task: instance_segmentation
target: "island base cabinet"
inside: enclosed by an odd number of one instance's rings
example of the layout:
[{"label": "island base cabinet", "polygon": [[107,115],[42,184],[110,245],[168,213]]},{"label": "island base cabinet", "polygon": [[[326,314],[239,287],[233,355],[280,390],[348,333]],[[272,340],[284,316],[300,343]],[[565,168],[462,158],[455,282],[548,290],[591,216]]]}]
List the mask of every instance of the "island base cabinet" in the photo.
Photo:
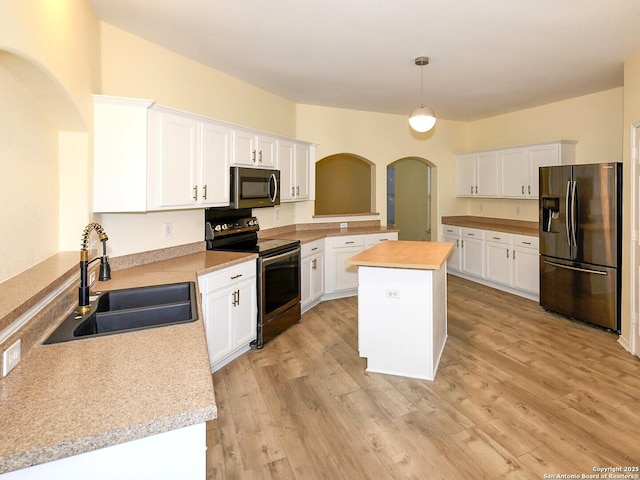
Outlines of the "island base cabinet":
[{"label": "island base cabinet", "polygon": [[436,372],[447,338],[447,322],[446,265],[437,270],[425,270],[360,266],[358,274],[359,279],[358,294],[358,344],[360,356],[367,358],[367,371],[428,380],[434,380]]},{"label": "island base cabinet", "polygon": [[206,480],[206,423],[200,423],[194,425],[87,452],[0,475],[1,480],[104,480],[125,479],[148,480],[164,479],[169,480]]}]

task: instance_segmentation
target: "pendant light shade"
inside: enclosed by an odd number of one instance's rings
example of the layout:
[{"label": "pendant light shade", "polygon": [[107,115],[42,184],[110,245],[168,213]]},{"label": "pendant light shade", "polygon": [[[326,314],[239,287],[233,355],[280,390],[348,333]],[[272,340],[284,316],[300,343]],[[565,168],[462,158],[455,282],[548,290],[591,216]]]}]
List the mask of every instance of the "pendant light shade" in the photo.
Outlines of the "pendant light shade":
[{"label": "pendant light shade", "polygon": [[417,57],[415,60],[415,64],[421,67],[421,105],[413,110],[410,115],[409,120],[410,127],[417,132],[422,133],[426,132],[433,128],[436,122],[436,118],[432,109],[424,106],[424,95],[423,72],[423,67],[429,63],[429,57]]},{"label": "pendant light shade", "polygon": [[423,133],[428,131],[434,126],[436,122],[436,118],[434,113],[429,107],[421,106],[415,108],[411,113],[409,119],[409,123],[412,129],[418,132]]}]

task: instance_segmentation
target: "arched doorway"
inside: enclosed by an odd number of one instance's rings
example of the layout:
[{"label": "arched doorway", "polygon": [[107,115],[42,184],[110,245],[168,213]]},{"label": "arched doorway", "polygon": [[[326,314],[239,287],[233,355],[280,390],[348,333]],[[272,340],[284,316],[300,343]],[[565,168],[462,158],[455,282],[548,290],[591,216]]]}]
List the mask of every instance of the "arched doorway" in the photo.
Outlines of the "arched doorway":
[{"label": "arched doorway", "polygon": [[421,157],[407,157],[395,161],[387,167],[387,226],[399,229],[399,240],[429,241],[438,236],[431,230],[434,226],[435,212],[435,169],[431,163]]}]

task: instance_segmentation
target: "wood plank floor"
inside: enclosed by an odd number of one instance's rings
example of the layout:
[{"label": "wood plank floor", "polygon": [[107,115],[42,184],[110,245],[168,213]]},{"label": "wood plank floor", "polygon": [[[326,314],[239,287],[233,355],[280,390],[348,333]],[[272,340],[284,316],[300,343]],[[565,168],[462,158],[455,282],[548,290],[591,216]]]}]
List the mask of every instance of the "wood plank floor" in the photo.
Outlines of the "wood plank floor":
[{"label": "wood plank floor", "polygon": [[366,361],[357,355],[357,297],[324,302],[305,314],[300,322],[260,350],[247,353],[213,375],[219,418],[207,425],[207,479],[479,479],[483,478],[538,479],[560,474],[594,474],[594,467],[640,467],[640,361],[622,349],[615,335],[543,311],[536,303],[449,275],[448,341],[434,382],[365,372]]}]

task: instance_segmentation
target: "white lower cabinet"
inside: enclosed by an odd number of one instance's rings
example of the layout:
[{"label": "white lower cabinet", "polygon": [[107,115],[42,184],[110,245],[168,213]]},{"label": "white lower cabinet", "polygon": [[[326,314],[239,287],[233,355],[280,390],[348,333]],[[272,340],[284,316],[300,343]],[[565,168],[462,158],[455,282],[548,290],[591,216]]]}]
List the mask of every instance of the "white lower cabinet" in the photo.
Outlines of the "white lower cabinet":
[{"label": "white lower cabinet", "polygon": [[447,269],[457,271],[461,270],[461,243],[460,234],[461,228],[456,226],[443,225],[443,242],[450,242],[454,243],[453,250],[447,260]]},{"label": "white lower cabinet", "polygon": [[303,313],[319,303],[324,292],[324,239],[301,245],[301,308]]},{"label": "white lower cabinet", "polygon": [[376,234],[348,235],[326,238],[325,249],[325,291],[323,296],[324,300],[354,295],[357,293],[358,283],[358,267],[354,265],[346,265],[345,260],[382,241],[398,240],[398,232],[387,232]]},{"label": "white lower cabinet", "polygon": [[455,226],[443,225],[442,240],[456,243],[459,247],[454,249],[447,263],[448,271],[453,274],[534,300],[538,300],[539,292],[539,266],[538,237],[506,233],[497,231],[466,228]]},{"label": "white lower cabinet", "polygon": [[483,256],[484,247],[483,240],[484,232],[481,230],[470,228],[462,228],[461,235],[462,269],[463,272],[481,277],[484,276],[484,254]]},{"label": "white lower cabinet", "polygon": [[256,339],[257,323],[256,261],[252,260],[237,265],[219,270],[199,277],[199,284],[202,297],[202,305],[206,337],[212,373],[250,349],[250,343]]}]

